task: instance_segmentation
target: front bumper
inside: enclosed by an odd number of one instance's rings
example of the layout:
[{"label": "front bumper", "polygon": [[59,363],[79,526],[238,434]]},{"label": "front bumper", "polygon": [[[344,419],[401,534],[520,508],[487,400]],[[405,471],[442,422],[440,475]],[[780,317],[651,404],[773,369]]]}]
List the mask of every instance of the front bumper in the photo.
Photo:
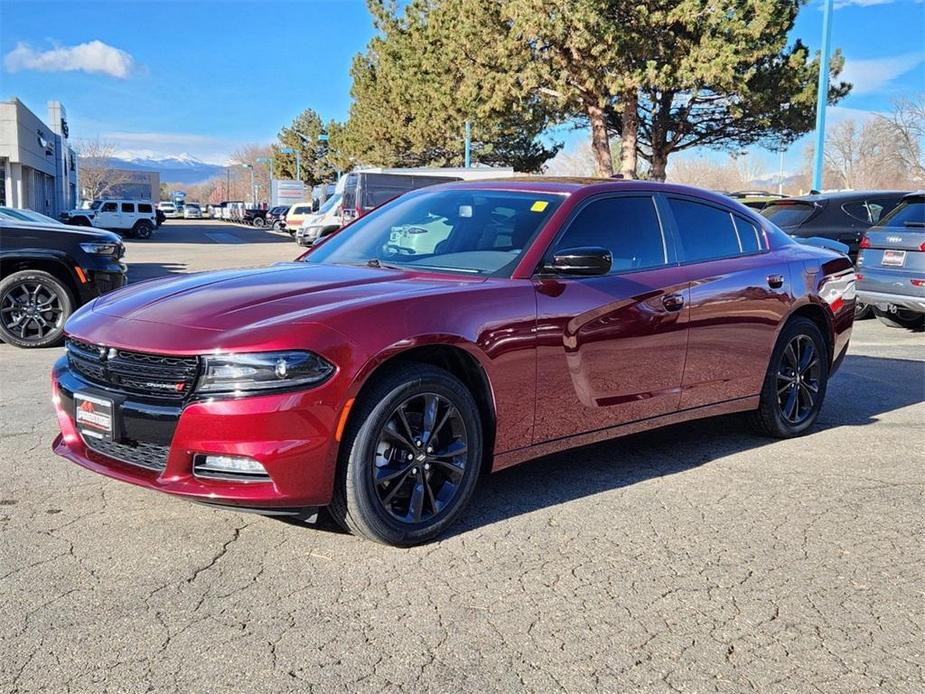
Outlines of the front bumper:
[{"label": "front bumper", "polygon": [[[99,474],[144,487],[206,503],[277,513],[295,509],[328,505],[331,499],[338,446],[334,436],[341,407],[338,396],[339,388],[333,380],[309,390],[236,398],[163,402],[120,393],[92,384],[71,370],[64,356],[56,363],[53,373],[53,398],[61,432],[52,445],[55,453]],[[206,478],[194,475],[194,455],[209,453],[253,458],[262,464],[268,473],[269,481]],[[113,444],[102,444],[83,437],[75,425],[75,392],[113,401]]]},{"label": "front bumper", "polygon": [[893,305],[902,308],[925,313],[925,296],[919,296],[879,292],[870,291],[860,288],[857,291],[858,299],[862,302],[867,304],[876,306],[882,310],[886,310],[888,306]]}]

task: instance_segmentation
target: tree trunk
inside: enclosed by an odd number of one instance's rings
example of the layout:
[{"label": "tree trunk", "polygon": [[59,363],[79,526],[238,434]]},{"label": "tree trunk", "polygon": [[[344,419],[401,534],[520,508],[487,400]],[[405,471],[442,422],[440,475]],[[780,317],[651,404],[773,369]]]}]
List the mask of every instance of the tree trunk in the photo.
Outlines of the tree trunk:
[{"label": "tree trunk", "polygon": [[603,110],[600,106],[595,104],[586,106],[592,134],[592,151],[594,156],[597,176],[609,178],[613,175],[613,164]]},{"label": "tree trunk", "polygon": [[626,91],[621,99],[622,103],[621,165],[620,172],[625,179],[636,179],[637,169],[638,95],[635,89]]},{"label": "tree trunk", "polygon": [[657,181],[664,182],[666,178],[666,174],[668,157],[668,153],[664,151],[653,148],[650,164],[649,179]]}]

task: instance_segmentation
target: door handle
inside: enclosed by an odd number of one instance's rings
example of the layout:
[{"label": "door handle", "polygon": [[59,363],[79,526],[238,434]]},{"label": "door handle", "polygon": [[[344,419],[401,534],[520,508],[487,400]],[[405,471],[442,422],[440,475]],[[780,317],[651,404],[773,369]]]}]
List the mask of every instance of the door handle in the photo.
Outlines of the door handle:
[{"label": "door handle", "polygon": [[684,298],[682,294],[669,294],[662,297],[662,302],[665,309],[672,312],[681,310],[684,304]]},{"label": "door handle", "polygon": [[770,288],[779,288],[783,286],[784,280],[783,276],[779,274],[772,274],[767,277],[767,282]]}]

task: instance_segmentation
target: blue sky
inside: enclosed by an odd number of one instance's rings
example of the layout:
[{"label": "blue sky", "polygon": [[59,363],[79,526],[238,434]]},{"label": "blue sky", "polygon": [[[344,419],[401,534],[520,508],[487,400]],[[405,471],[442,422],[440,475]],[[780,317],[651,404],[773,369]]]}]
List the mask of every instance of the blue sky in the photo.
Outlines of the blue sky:
[{"label": "blue sky", "polygon": [[[274,140],[277,131],[305,107],[312,107],[325,118],[345,118],[349,109],[350,59],[363,48],[374,31],[363,0],[242,1],[202,2],[191,0],[143,2],[0,0],[0,51],[3,57],[1,97],[17,96],[42,118],[49,98],[65,103],[74,137],[102,137],[126,151],[170,155],[186,153],[220,164],[241,144]],[[830,123],[846,117],[863,118],[872,112],[886,110],[892,98],[925,91],[925,5],[919,0],[836,0],[832,41],[848,57],[844,76],[855,84],[854,93],[830,112]],[[814,0],[800,13],[794,33],[815,50],[820,44],[822,16],[820,0]],[[805,138],[787,153],[787,168],[798,166]],[[583,132],[559,133],[570,144],[585,136]]]}]

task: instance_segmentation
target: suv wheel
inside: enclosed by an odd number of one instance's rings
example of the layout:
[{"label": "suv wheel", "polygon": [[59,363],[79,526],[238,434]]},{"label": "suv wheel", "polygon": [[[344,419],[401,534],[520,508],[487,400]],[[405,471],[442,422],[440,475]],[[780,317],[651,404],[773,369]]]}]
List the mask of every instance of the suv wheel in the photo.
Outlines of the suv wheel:
[{"label": "suv wheel", "polygon": [[874,307],[874,313],[881,323],[889,327],[896,328],[903,328],[913,330],[922,330],[925,326],[925,314],[897,307],[894,312],[890,311],[883,311]]},{"label": "suv wheel", "polygon": [[135,237],[142,239],[146,239],[150,238],[154,230],[154,226],[148,220],[141,220],[136,223],[132,229]]},{"label": "suv wheel", "polygon": [[828,349],[822,334],[817,325],[807,318],[798,317],[789,321],[782,331],[773,352],[760,397],[759,408],[751,414],[751,423],[760,433],[777,438],[789,438],[803,434],[812,426],[817,418],[825,396],[828,376]]},{"label": "suv wheel", "polygon": [[252,222],[252,224],[256,227],[262,227],[265,225],[265,221],[263,218],[259,217],[255,217]]},{"label": "suv wheel", "polygon": [[464,384],[447,371],[428,365],[414,364],[401,367],[373,384],[357,403],[343,440],[334,496],[329,510],[334,518],[351,532],[369,539],[398,546],[414,545],[434,539],[461,514],[472,494],[480,471],[482,456],[481,420],[475,400]]},{"label": "suv wheel", "polygon": [[59,343],[63,337],[65,322],[73,310],[73,302],[70,292],[57,278],[46,272],[34,270],[24,270],[12,274],[0,281],[0,336],[6,343],[25,348],[47,347]]},{"label": "suv wheel", "polygon": [[872,307],[868,304],[857,301],[856,300],[854,321],[864,320],[872,317],[873,315]]}]

